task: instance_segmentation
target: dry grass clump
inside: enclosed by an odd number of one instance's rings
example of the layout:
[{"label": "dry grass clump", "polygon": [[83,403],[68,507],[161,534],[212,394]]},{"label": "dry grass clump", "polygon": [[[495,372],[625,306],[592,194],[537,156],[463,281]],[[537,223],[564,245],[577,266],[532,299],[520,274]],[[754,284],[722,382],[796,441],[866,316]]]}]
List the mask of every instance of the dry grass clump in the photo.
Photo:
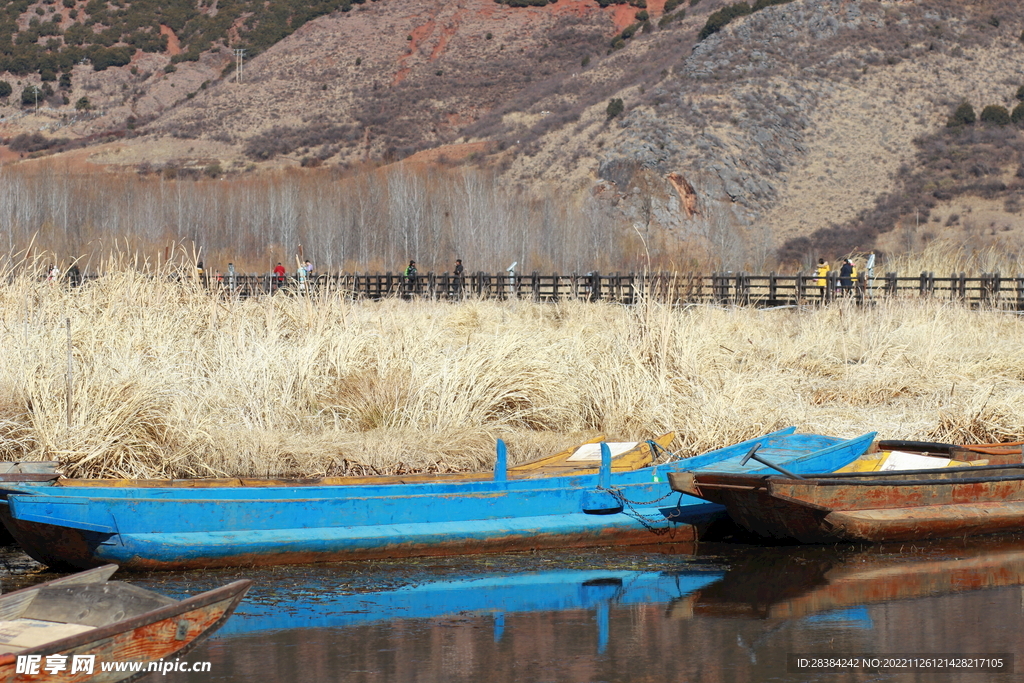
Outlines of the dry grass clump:
[{"label": "dry grass clump", "polygon": [[[333,294],[301,299],[283,295],[248,301],[215,298],[186,281],[144,275],[125,265],[79,290],[14,273],[0,290],[0,459],[60,459],[71,476],[301,476],[468,470],[490,467],[496,437],[508,440],[513,462],[555,451],[602,431],[614,440],[639,439],[673,429],[679,433],[676,450],[688,456],[794,423],[803,430],[850,436],[877,429],[884,437],[984,441],[1024,438],[1024,356],[1018,350],[1024,323],[1018,316],[926,301],[885,302],[864,310],[844,301],[823,309],[763,310],[707,307],[674,308],[650,302],[633,308],[602,304],[469,301],[459,304],[401,301],[351,302]],[[73,367],[70,423],[67,415],[67,319],[71,319]]]},{"label": "dry grass clump", "polygon": [[953,273],[965,273],[975,276],[985,273],[1000,273],[1005,277],[1014,277],[1024,272],[1024,256],[1021,252],[1021,244],[974,248],[968,243],[942,239],[935,240],[919,250],[902,253],[887,259],[881,268],[876,268],[876,274],[886,271],[898,272],[902,275],[912,275],[924,272],[931,272],[940,277],[947,277]]}]

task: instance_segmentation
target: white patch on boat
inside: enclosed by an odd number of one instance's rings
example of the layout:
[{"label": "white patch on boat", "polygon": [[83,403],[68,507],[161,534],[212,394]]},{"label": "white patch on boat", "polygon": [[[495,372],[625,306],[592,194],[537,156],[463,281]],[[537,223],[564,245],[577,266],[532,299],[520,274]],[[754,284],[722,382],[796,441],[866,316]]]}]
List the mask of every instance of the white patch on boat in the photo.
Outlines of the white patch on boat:
[{"label": "white patch on boat", "polygon": [[[572,455],[567,458],[567,462],[584,461],[600,461],[601,457],[601,452],[599,443],[581,445]],[[612,458],[614,458],[627,452],[638,446],[639,442],[607,442]]]},{"label": "white patch on boat", "polygon": [[0,652],[15,652],[92,630],[95,627],[70,623],[61,623],[25,618],[0,622]]},{"label": "white patch on boat", "polygon": [[891,451],[883,464],[879,467],[878,471],[914,470],[940,468],[946,467],[951,463],[951,458],[943,458],[898,451]]}]

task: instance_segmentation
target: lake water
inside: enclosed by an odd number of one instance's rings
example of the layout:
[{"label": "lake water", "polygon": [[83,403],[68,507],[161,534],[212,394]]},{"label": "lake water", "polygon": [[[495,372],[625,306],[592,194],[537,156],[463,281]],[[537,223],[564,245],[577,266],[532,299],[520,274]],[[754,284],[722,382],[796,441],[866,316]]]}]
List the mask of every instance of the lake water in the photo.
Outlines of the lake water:
[{"label": "lake water", "polygon": [[[336,681],[446,683],[676,681],[719,683],[762,681],[1021,681],[1020,674],[971,671],[925,671],[900,668],[926,658],[933,667],[952,655],[968,656],[975,667],[995,658],[1024,671],[1024,539],[992,538],[924,545],[808,547],[761,547],[723,544],[622,551],[575,551],[130,576],[130,582],[174,596],[192,594],[243,577],[255,581],[247,598],[224,628],[181,660],[212,663],[209,673],[153,675],[148,680],[172,683]],[[825,672],[796,671],[796,656],[809,660],[877,657],[872,669]]]}]

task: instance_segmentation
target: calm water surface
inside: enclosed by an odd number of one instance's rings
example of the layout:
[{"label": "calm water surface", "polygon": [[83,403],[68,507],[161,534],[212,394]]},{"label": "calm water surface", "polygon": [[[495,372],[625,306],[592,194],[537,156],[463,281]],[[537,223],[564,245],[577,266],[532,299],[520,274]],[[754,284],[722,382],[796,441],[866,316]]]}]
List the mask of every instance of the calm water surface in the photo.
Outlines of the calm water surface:
[{"label": "calm water surface", "polygon": [[[1015,537],[926,545],[767,548],[721,544],[673,549],[669,552],[582,551],[355,563],[248,570],[126,576],[130,582],[174,596],[186,596],[242,577],[254,580],[254,587],[231,620],[209,640],[181,659],[212,662],[212,673],[154,675],[145,680],[173,683],[333,681],[502,682],[680,681],[718,683],[768,681],[1024,681],[1024,540]],[[1013,654],[1018,674],[971,672],[895,672],[791,673],[787,655],[894,654]],[[4,590],[15,588],[19,578],[6,576]]]}]

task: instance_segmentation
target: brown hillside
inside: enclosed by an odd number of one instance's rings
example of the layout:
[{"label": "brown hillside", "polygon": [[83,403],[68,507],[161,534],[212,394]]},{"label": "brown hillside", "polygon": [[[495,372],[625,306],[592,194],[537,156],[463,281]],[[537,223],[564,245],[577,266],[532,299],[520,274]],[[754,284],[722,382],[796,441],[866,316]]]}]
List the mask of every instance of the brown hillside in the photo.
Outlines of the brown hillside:
[{"label": "brown hillside", "polygon": [[170,134],[180,138],[221,140],[235,144],[250,160],[261,161],[289,155],[350,163],[368,158],[395,158],[457,139],[461,129],[525,88],[579,64],[583,57],[600,55],[613,31],[613,10],[602,11],[586,0],[566,0],[545,8],[511,8],[486,0],[443,2],[439,0],[384,0],[313,21],[246,66],[243,83],[226,83],[202,93],[150,127],[154,134]]},{"label": "brown hillside", "polygon": [[[87,95],[96,109],[73,116],[1,106],[0,135],[10,139],[23,131],[85,140],[94,163],[150,168],[217,165],[227,171],[298,165],[346,165],[402,159],[490,165],[502,173],[502,182],[597,198],[603,206],[600,220],[622,230],[703,243],[728,268],[762,268],[781,246],[787,260],[917,243],[940,237],[1016,243],[1024,234],[1019,149],[1024,150],[1019,128],[1007,126],[999,141],[943,138],[946,120],[963,99],[980,111],[990,103],[1013,109],[1018,86],[1024,83],[1024,8],[1009,0],[888,2],[841,0],[799,0],[739,18],[699,43],[698,32],[722,0],[681,3],[687,17],[661,23],[663,0],[648,3],[651,24],[612,50],[613,38],[635,20],[637,8],[625,4],[599,8],[595,0],[562,0],[544,7],[513,8],[487,0],[379,0],[315,19],[246,64],[241,82],[222,74],[233,58],[220,46],[166,74],[170,53],[137,55],[132,65],[95,73],[76,65],[71,98]],[[625,111],[609,120],[609,101],[621,98]],[[943,155],[955,154],[979,164],[952,161],[943,169]],[[892,238],[912,223],[916,237]],[[960,219],[977,205],[985,218]],[[19,152],[17,158],[52,152]]]}]

